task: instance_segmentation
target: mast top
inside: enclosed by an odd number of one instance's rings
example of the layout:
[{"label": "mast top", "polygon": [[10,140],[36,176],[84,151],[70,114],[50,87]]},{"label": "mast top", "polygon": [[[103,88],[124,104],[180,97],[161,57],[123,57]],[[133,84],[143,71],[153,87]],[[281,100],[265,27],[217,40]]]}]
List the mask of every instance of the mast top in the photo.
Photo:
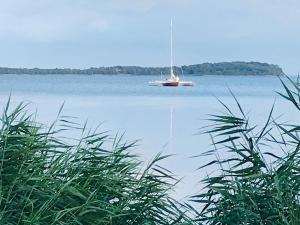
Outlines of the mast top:
[{"label": "mast top", "polygon": [[173,69],[173,20],[171,17],[170,26],[170,50],[171,56],[170,54],[171,59],[170,66],[170,74],[171,78],[175,78],[174,72]]}]

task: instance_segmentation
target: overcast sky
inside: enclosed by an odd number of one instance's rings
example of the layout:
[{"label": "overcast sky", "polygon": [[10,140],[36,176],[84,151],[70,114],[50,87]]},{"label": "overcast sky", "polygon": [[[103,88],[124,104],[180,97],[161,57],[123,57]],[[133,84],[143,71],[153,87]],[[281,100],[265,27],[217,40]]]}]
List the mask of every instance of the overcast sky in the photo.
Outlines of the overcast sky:
[{"label": "overcast sky", "polygon": [[288,74],[294,74],[300,72],[300,0],[295,0],[0,0],[0,66],[19,67],[38,67],[45,68],[62,67],[83,68],[100,66],[123,65],[159,66],[169,64],[169,34],[170,18],[173,17],[174,31],[174,52],[176,65],[184,65],[208,62],[235,61],[258,61],[279,64]]}]

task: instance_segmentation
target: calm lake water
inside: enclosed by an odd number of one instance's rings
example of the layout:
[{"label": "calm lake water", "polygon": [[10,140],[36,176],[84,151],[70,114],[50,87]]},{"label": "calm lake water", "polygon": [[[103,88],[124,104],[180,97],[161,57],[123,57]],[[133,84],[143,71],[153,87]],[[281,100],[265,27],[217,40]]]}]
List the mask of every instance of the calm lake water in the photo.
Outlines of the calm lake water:
[{"label": "calm lake water", "polygon": [[100,128],[104,131],[108,130],[112,134],[125,132],[125,139],[131,141],[139,139],[138,145],[133,151],[139,154],[143,160],[150,160],[156,153],[174,154],[174,156],[164,161],[164,165],[180,177],[185,177],[179,185],[175,195],[179,198],[196,193],[201,188],[197,182],[205,176],[208,171],[196,171],[197,168],[207,162],[208,158],[191,158],[191,156],[199,154],[211,148],[208,136],[197,134],[199,129],[208,124],[206,120],[210,114],[215,114],[224,110],[216,98],[220,99],[231,107],[236,107],[230,93],[229,89],[236,95],[244,108],[249,114],[254,124],[261,124],[266,119],[274,101],[276,100],[275,116],[284,115],[285,120],[298,119],[292,107],[278,96],[275,91],[283,91],[279,79],[272,76],[194,76],[186,78],[196,83],[195,87],[162,87],[148,86],[148,82],[158,78],[154,76],[130,76],[124,75],[120,76],[96,75],[91,76],[71,75],[1,75],[0,80],[0,104],[4,106],[11,92],[13,105],[23,101],[30,102],[33,109],[38,111],[38,121],[48,124],[55,120],[60,107],[65,101],[63,115],[79,117],[77,121],[83,124],[87,119],[91,127],[95,127],[102,122]]}]

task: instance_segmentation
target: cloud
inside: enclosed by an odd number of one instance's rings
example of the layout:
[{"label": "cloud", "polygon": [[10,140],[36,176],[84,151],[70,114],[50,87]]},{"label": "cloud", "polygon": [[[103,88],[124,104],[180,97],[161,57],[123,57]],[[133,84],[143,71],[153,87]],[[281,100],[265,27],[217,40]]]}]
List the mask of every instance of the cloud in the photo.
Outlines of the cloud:
[{"label": "cloud", "polygon": [[107,29],[108,29],[109,25],[108,25],[107,21],[106,21],[102,19],[95,19],[91,20],[88,24],[89,24],[88,27],[92,30],[99,31],[103,31]]},{"label": "cloud", "polygon": [[180,49],[183,54],[177,54],[177,58],[182,56],[183,60],[178,60],[178,64],[204,61],[251,59],[261,59],[276,63],[284,63],[291,59],[297,61],[300,49],[298,42],[300,30],[296,28],[300,25],[300,0],[169,0],[25,0],[0,0],[0,39],[7,49],[2,55],[13,55],[12,62],[18,58],[23,50],[26,59],[34,65],[41,59],[41,55],[47,53],[43,65],[63,63],[70,59],[70,64],[77,57],[70,52],[79,52],[76,66],[85,58],[87,65],[100,59],[102,64],[142,64],[161,65],[163,60],[156,55],[160,53],[168,55],[169,27],[169,20],[172,16],[174,20],[174,36],[175,50]]},{"label": "cloud", "polygon": [[0,36],[5,37],[11,37],[22,38],[37,41],[50,41],[63,40],[71,37],[75,35],[80,35],[80,33],[97,31],[96,32],[106,31],[109,27],[109,23],[102,15],[95,10],[91,9],[81,8],[75,4],[75,7],[65,1],[57,2],[59,1],[36,1],[28,0],[26,5],[21,3],[17,0],[12,0],[11,2],[2,5],[0,9]]},{"label": "cloud", "polygon": [[43,41],[47,42],[52,41],[67,40],[73,37],[82,35],[86,33],[97,32],[106,32],[114,22],[118,25],[125,18],[135,18],[150,12],[154,12],[158,9],[164,9],[175,7],[181,4],[182,5],[191,0],[111,0],[107,1],[101,0],[44,0],[5,0],[1,2],[0,13],[0,37],[16,38],[33,41]]},{"label": "cloud", "polygon": [[112,11],[113,12],[117,12],[115,11],[122,12],[122,13],[127,12],[141,14],[147,13],[153,10],[155,10],[159,8],[167,9],[168,8],[170,9],[175,7],[179,7],[188,6],[189,3],[192,3],[193,0],[110,0],[105,3],[101,2],[99,5],[106,7]]}]

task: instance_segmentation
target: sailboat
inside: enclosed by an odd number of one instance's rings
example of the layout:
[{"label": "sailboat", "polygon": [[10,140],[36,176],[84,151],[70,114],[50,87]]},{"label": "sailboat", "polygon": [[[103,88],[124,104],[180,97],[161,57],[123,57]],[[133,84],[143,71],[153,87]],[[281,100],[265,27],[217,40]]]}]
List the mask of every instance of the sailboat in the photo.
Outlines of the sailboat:
[{"label": "sailboat", "polygon": [[149,85],[160,86],[167,86],[176,87],[180,85],[183,86],[193,86],[194,84],[193,82],[189,81],[180,81],[179,77],[174,74],[173,65],[173,23],[171,18],[171,23],[170,42],[170,73],[168,77],[164,80],[157,80],[149,82]]}]

